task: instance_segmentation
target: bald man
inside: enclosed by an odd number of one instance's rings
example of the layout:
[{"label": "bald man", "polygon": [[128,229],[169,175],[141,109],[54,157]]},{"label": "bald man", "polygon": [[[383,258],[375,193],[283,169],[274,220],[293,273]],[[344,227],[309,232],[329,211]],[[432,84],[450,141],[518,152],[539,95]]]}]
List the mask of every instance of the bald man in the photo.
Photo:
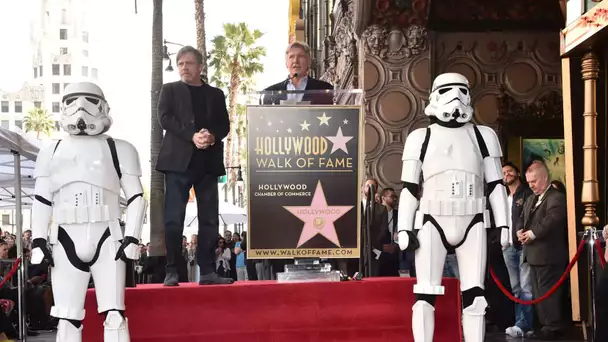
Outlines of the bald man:
[{"label": "bald man", "polygon": [[[527,198],[517,226],[517,238],[523,245],[523,260],[530,265],[533,294],[535,298],[541,297],[555,285],[565,270],[568,258],[567,244],[565,238],[567,212],[565,195],[551,186],[551,181],[548,168],[545,164],[539,161],[534,161],[526,171],[526,179],[534,194]],[[538,337],[547,340],[557,339],[563,332],[563,315],[561,302],[563,287],[560,287],[553,295],[535,306],[542,329],[535,332]]]}]

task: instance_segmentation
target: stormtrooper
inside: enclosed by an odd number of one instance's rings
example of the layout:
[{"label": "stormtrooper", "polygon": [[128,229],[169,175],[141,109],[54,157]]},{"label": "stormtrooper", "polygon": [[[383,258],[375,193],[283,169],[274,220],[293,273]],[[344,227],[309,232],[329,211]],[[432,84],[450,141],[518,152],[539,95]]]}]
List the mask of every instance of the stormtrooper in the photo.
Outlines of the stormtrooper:
[{"label": "stormtrooper", "polygon": [[[404,185],[400,200],[398,216],[398,242],[402,250],[415,250],[415,259],[417,284],[413,287],[416,298],[412,315],[412,328],[415,342],[432,342],[434,331],[434,305],[436,296],[444,294],[444,288],[441,284],[446,254],[455,251],[457,257],[463,308],[462,317],[463,332],[466,342],[483,342],[485,333],[485,322],[484,318],[487,302],[484,296],[484,281],[486,272],[487,228],[490,228],[490,215],[486,205],[486,195],[493,213],[496,226],[499,230],[491,231],[492,235],[508,234],[507,219],[507,193],[502,181],[501,149],[497,135],[491,128],[470,123],[474,113],[471,104],[469,81],[463,75],[452,73],[438,75],[432,86],[429,105],[425,109],[425,114],[431,118],[431,126],[413,131],[407,136],[403,154],[402,180]],[[420,189],[422,194],[419,200]]]},{"label": "stormtrooper", "polygon": [[[101,89],[93,83],[83,82],[70,84],[65,88],[61,106],[61,127],[70,135],[40,150],[35,169],[35,198],[32,216],[32,264],[38,264],[44,261],[51,265],[52,287],[54,299],[51,315],[59,319],[57,341],[66,342],[80,342],[82,338],[82,321],[85,316],[85,297],[91,274],[94,281],[99,313],[105,314],[104,329],[104,342],[130,342],[124,300],[127,259],[135,260],[139,258],[138,246],[147,205],[140,180],[141,170],[138,153],[130,143],[105,135],[112,123],[107,102]],[[127,199],[124,233],[120,223],[122,211],[120,203],[121,189]]]}]

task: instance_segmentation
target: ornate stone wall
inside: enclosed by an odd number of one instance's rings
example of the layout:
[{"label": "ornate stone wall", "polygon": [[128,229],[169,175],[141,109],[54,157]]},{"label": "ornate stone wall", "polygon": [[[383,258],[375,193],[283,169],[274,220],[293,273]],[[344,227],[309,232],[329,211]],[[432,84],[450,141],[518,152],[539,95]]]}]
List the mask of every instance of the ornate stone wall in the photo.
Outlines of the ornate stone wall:
[{"label": "ornate stone wall", "polygon": [[381,187],[392,187],[401,190],[401,160],[403,144],[409,132],[428,125],[428,118],[424,116],[423,110],[426,105],[431,84],[429,44],[427,30],[421,25],[415,24],[402,28],[387,29],[387,25],[372,24],[361,35],[361,44],[364,51],[363,74],[361,85],[365,92],[365,136],[366,170],[367,176],[378,179]]},{"label": "ornate stone wall", "polygon": [[[553,97],[556,92],[561,94],[561,64],[559,54],[559,33],[497,33],[437,33],[433,48],[434,52],[433,63],[437,74],[445,72],[457,72],[467,76],[472,87],[471,92],[475,106],[475,121],[480,124],[488,125],[499,130],[498,118],[500,106],[498,98],[510,97],[512,102],[526,104],[543,103],[549,97]],[[501,115],[518,115],[518,113],[505,113],[503,108]]]}]

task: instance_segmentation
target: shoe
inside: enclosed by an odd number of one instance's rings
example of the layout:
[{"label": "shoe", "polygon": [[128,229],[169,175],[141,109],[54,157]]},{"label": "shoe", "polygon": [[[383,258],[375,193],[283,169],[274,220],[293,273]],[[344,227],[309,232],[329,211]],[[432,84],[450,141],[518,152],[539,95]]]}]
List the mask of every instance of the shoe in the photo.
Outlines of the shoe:
[{"label": "shoe", "polygon": [[524,333],[522,330],[522,329],[517,326],[511,326],[513,327],[509,327],[505,330],[505,334],[511,337],[524,337]]},{"label": "shoe", "polygon": [[178,274],[174,273],[167,273],[163,284],[165,286],[179,286],[179,278]]},{"label": "shoe", "polygon": [[231,284],[235,281],[231,278],[227,278],[219,277],[217,273],[213,272],[214,273],[209,273],[204,275],[200,275],[200,278],[199,285],[212,285],[227,284]]}]

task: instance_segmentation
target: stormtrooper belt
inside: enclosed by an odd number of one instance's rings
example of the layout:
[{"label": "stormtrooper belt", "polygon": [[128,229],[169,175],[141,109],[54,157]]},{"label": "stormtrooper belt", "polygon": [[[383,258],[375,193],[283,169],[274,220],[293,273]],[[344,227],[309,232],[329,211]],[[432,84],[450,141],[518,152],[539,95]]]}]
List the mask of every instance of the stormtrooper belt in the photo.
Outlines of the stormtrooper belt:
[{"label": "stormtrooper belt", "polygon": [[448,252],[450,254],[454,253],[457,248],[461,246],[465,242],[470,231],[475,224],[482,222],[484,222],[484,214],[480,213],[474,216],[465,231],[464,237],[462,239],[458,244],[452,245],[448,242],[445,234],[442,227],[438,223],[432,216],[428,214],[424,214],[423,219],[423,225],[429,222],[436,228],[440,236],[442,242],[444,246]]}]

